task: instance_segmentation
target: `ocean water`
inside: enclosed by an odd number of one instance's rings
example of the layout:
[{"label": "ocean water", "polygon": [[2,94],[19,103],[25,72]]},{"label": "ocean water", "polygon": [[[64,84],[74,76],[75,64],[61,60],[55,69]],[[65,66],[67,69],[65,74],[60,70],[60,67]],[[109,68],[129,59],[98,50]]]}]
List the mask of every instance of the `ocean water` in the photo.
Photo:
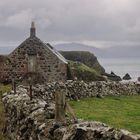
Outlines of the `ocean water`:
[{"label": "ocean water", "polygon": [[110,73],[112,71],[116,74],[122,77],[127,73],[129,73],[132,78],[132,80],[136,81],[139,76],[140,78],[140,58],[99,58],[99,60],[100,64],[104,67],[107,73]]}]

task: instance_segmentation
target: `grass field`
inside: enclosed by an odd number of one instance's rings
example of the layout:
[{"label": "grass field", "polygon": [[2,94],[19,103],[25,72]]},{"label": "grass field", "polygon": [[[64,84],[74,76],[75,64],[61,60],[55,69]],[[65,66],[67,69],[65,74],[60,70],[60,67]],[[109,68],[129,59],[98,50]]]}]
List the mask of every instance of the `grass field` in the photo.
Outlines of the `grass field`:
[{"label": "grass field", "polygon": [[71,106],[74,110],[78,118],[81,118],[85,120],[94,120],[103,122],[109,125],[117,128],[121,128],[126,129],[135,133],[136,133],[140,134],[140,96],[127,96],[123,97],[106,97],[101,99],[97,98],[84,99],[78,102],[74,101],[71,101],[70,104]]},{"label": "grass field", "polygon": [[2,130],[5,122],[4,111],[3,105],[1,99],[2,93],[9,91],[11,88],[9,85],[5,85],[7,86],[0,84],[0,140],[5,140],[5,139],[2,135]]}]

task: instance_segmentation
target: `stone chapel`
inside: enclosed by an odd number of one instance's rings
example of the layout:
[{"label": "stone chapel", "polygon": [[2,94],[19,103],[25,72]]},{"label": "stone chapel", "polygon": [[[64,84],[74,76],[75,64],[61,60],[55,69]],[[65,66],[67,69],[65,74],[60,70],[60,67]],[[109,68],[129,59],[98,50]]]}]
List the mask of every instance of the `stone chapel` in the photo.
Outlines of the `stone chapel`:
[{"label": "stone chapel", "polygon": [[5,80],[10,81],[13,79],[17,80],[32,79],[33,81],[40,82],[49,82],[60,81],[64,82],[67,78],[67,62],[65,58],[54,48],[48,43],[45,43],[39,39],[36,35],[36,31],[35,24],[36,23],[32,22],[30,30],[30,37],[28,38],[16,48],[13,52],[6,56],[2,55],[0,55],[0,82],[7,81]]}]

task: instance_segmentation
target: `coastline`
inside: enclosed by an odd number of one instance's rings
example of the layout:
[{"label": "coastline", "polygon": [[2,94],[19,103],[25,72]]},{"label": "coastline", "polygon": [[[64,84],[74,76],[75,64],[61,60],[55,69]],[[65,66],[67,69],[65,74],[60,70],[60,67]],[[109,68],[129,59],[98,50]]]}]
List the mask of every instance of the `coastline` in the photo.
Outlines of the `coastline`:
[{"label": "coastline", "polygon": [[127,73],[131,76],[132,80],[131,78],[132,81],[137,81],[138,79],[139,76],[140,78],[140,58],[102,58],[98,57],[98,59],[100,63],[105,69],[107,73],[110,73],[112,71],[117,75],[121,77],[121,78]]}]

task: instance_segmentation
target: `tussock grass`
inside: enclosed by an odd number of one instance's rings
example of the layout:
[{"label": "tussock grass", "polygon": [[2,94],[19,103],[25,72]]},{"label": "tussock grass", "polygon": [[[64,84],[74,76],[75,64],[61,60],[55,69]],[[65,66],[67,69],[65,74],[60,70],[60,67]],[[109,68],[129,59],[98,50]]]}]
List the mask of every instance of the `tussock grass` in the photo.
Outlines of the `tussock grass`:
[{"label": "tussock grass", "polygon": [[119,128],[126,129],[135,133],[139,133],[140,135],[140,96],[125,96],[121,97],[106,97],[101,99],[97,98],[83,99],[80,101],[79,102],[73,101],[70,102],[71,107],[74,109],[76,114],[78,118],[81,118],[85,120],[91,120],[100,121],[114,127]]},{"label": "tussock grass", "polygon": [[96,71],[96,70],[92,68],[87,66],[87,65],[84,64],[79,62],[69,61],[68,67],[69,66],[72,77],[76,77],[80,80],[89,81],[100,81],[105,80],[101,75],[101,74]]},{"label": "tussock grass", "polygon": [[2,134],[2,133],[5,123],[6,120],[5,119],[4,109],[3,104],[1,98],[3,93],[4,93],[10,90],[11,88],[11,86],[10,85],[6,85],[0,84],[0,140],[6,140],[6,139]]}]

